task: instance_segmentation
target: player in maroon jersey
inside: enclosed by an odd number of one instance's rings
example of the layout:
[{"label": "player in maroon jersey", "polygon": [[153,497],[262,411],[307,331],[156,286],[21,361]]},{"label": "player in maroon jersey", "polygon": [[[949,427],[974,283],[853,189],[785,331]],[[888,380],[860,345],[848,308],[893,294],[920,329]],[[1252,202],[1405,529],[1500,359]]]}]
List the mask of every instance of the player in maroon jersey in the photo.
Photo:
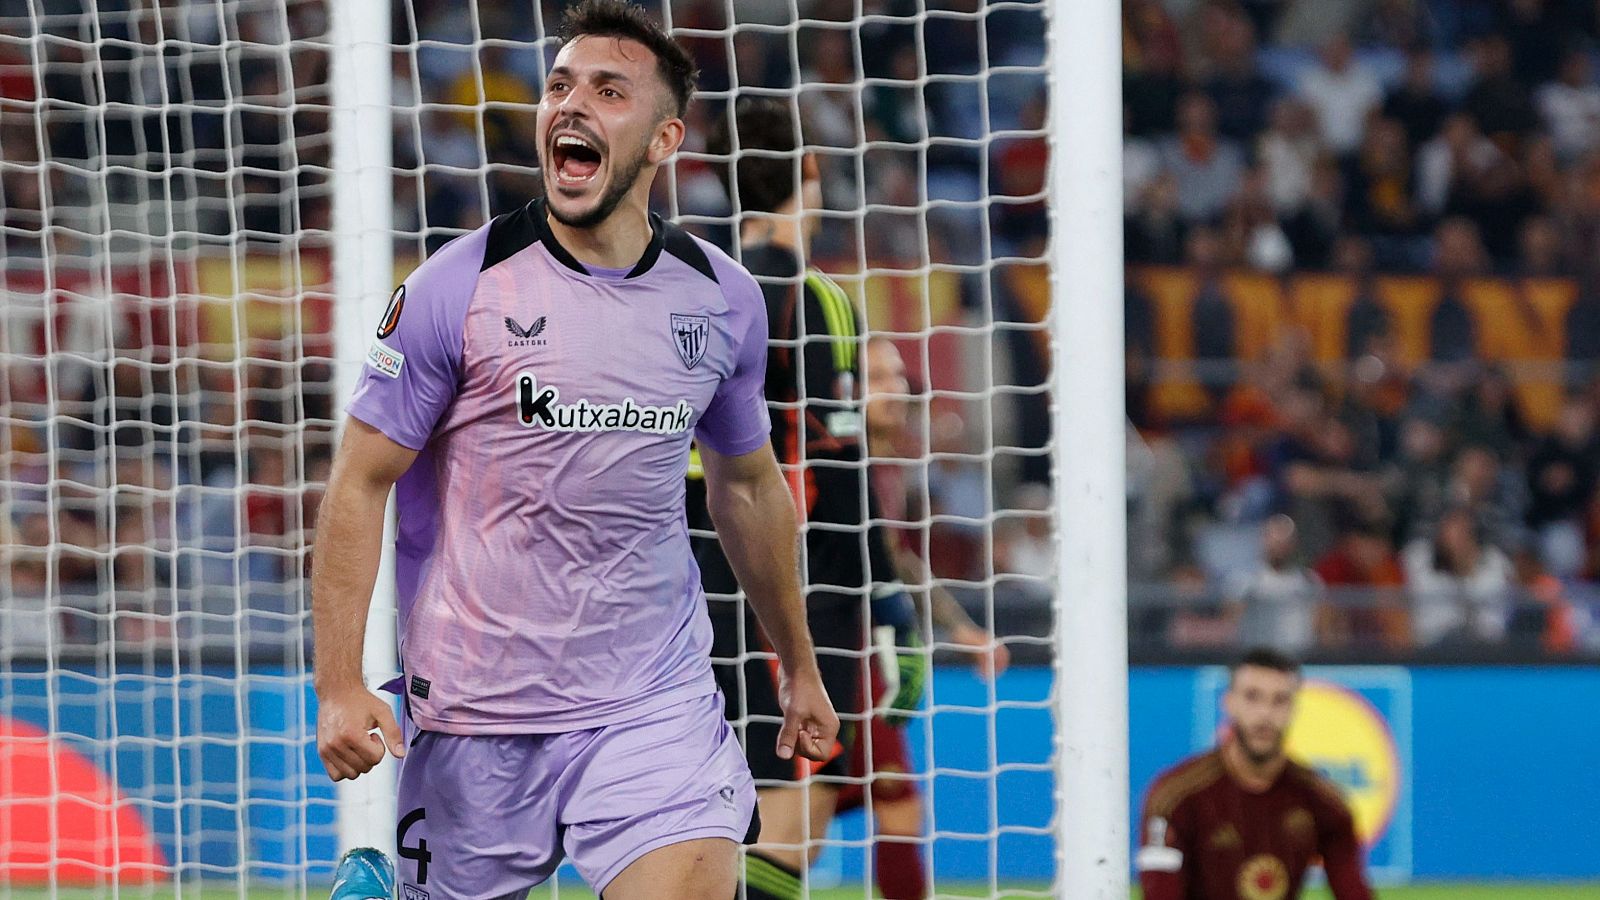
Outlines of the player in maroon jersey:
[{"label": "player in maroon jersey", "polygon": [[1351,812],[1334,787],[1315,772],[1287,758],[1285,740],[1301,679],[1297,662],[1275,651],[1259,648],[1246,654],[1232,669],[1224,706],[1231,722],[1229,732],[1216,750],[1187,759],[1158,777],[1146,796],[1136,863],[1146,900],[1288,900],[1299,896],[1307,867],[1320,860],[1336,900],[1369,900],[1374,897],[1363,872],[1363,846],[1356,835]]}]

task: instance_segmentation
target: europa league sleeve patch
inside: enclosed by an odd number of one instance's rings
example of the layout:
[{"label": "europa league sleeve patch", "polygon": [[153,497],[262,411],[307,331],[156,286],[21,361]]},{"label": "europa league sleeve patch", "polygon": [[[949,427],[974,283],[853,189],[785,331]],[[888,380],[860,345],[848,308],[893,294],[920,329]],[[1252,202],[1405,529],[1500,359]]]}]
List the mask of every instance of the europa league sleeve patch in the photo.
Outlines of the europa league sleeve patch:
[{"label": "europa league sleeve patch", "polygon": [[389,337],[396,329],[403,311],[406,295],[406,286],[402,283],[392,294],[376,332],[376,338],[381,339]]}]

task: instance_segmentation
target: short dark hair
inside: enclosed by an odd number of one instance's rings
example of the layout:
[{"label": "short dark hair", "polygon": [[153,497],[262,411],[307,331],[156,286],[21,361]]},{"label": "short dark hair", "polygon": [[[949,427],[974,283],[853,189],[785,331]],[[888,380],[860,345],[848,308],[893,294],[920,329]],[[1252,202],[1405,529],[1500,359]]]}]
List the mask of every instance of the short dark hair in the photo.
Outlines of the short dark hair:
[{"label": "short dark hair", "polygon": [[656,58],[658,74],[671,93],[675,102],[675,116],[682,117],[686,111],[695,88],[698,73],[690,55],[665,29],[642,8],[624,0],[585,0],[565,13],[558,34],[563,46],[583,36],[615,37],[634,40],[648,48]]},{"label": "short dark hair", "polygon": [[1301,674],[1300,663],[1293,657],[1286,653],[1270,647],[1261,646],[1249,649],[1229,667],[1230,679],[1242,668],[1249,667],[1268,669],[1297,677]]},{"label": "short dark hair", "polygon": [[[707,149],[710,154],[729,157],[726,163],[716,167],[731,200],[736,199],[740,211],[774,212],[798,192],[799,186],[795,160],[768,154],[747,155],[744,151],[757,150],[791,153],[800,146],[791,105],[774,98],[743,98],[734,105],[730,115],[719,117],[708,139]],[[737,154],[734,146],[733,133],[737,134]]]}]

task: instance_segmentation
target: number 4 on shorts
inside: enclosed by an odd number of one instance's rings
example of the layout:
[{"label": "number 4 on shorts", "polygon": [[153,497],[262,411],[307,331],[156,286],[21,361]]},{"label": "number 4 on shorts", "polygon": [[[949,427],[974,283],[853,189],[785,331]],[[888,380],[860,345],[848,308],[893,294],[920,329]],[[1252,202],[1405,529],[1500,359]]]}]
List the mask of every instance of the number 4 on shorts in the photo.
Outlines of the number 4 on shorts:
[{"label": "number 4 on shorts", "polygon": [[[416,847],[407,847],[406,842],[407,834],[416,823],[425,819],[426,815],[425,808],[417,808],[402,818],[398,826],[397,843],[397,855],[403,859],[413,860],[416,864],[416,885],[425,885],[427,881],[427,870],[432,857],[426,839],[419,837]],[[426,900],[427,894],[406,886],[404,900]]]}]

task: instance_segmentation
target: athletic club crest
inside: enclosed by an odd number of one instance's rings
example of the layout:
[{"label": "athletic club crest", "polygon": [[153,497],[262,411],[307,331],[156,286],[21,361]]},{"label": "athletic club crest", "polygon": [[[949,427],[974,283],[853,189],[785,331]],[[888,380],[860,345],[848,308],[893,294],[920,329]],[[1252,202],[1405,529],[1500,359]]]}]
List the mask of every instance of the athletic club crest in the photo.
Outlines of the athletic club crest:
[{"label": "athletic club crest", "polygon": [[693,369],[703,357],[707,347],[709,330],[709,317],[701,315],[687,315],[673,313],[670,317],[672,334],[678,354],[688,369]]}]

